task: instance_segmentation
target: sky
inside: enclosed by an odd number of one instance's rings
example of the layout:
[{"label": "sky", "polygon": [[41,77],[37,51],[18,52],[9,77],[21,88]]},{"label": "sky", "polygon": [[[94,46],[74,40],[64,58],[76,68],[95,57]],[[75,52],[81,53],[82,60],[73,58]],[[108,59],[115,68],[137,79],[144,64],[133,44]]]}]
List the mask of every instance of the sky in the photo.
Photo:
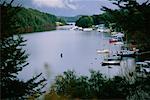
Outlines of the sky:
[{"label": "sky", "polygon": [[[22,4],[23,7],[37,9],[41,11],[53,14],[57,16],[68,16],[85,15],[90,15],[99,14],[103,12],[100,9],[103,7],[101,6],[105,6],[113,9],[118,8],[116,6],[111,3],[111,1],[107,0],[15,0],[14,4]],[[8,2],[11,0],[1,0],[1,2],[4,1],[8,1]],[[145,1],[147,0],[137,0],[141,2]]]}]

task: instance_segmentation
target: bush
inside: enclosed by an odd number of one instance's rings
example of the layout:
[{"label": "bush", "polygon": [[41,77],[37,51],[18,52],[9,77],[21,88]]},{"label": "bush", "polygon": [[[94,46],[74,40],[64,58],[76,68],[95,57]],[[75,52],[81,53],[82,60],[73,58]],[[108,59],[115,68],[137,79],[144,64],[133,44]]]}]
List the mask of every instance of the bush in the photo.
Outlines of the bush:
[{"label": "bush", "polygon": [[[138,96],[139,100],[144,100],[142,99],[148,98],[150,87],[148,86],[149,82],[148,77],[144,79],[141,79],[135,78],[135,82],[131,82],[126,79],[128,78],[116,76],[114,78],[110,79],[108,79],[102,75],[99,71],[95,71],[91,70],[90,73],[90,77],[84,76],[77,76],[75,72],[73,71],[68,71],[63,73],[63,75],[60,75],[56,77],[56,81],[53,88],[53,89],[57,95],[58,94],[59,96],[66,97],[69,99],[79,98],[82,99],[120,99],[137,100],[134,98]],[[139,94],[140,93],[142,94]]]}]

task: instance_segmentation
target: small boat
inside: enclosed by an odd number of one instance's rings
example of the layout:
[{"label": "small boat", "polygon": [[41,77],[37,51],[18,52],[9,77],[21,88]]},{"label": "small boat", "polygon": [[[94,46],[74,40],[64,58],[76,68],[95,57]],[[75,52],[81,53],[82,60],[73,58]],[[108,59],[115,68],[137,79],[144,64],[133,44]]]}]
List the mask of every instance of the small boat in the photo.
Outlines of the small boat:
[{"label": "small boat", "polygon": [[111,57],[109,57],[109,59],[118,60],[122,60],[122,57],[120,56],[114,55]]},{"label": "small boat", "polygon": [[111,65],[120,65],[121,59],[122,59],[121,56],[115,56],[111,57],[108,58],[103,60],[105,61],[102,62],[102,66]]},{"label": "small boat", "polygon": [[114,34],[111,36],[120,37],[124,37],[124,34],[120,32],[116,33],[118,34]]},{"label": "small boat", "polygon": [[139,66],[148,66],[148,63],[144,62],[136,62],[136,65]]},{"label": "small boat", "polygon": [[105,34],[106,33],[110,33],[110,29],[104,29]]},{"label": "small boat", "polygon": [[117,34],[117,32],[111,32],[112,36],[113,35]]},{"label": "small boat", "polygon": [[107,49],[103,49],[105,50],[97,50],[97,53],[100,54],[105,53],[109,53],[109,50]]},{"label": "small boat", "polygon": [[119,45],[121,43],[122,45],[123,42],[123,38],[122,37],[112,36],[110,40],[109,38],[109,43],[116,43],[117,45],[117,41]]},{"label": "small boat", "polygon": [[121,50],[119,54],[117,55],[124,57],[135,57],[136,53],[135,51],[129,50]]},{"label": "small boat", "polygon": [[83,30],[83,28],[82,27],[78,27],[78,30]]},{"label": "small boat", "polygon": [[121,42],[115,42],[114,45],[123,45],[125,43]]},{"label": "small boat", "polygon": [[120,61],[103,61],[102,64],[102,66],[111,65],[120,65]]},{"label": "small boat", "polygon": [[102,28],[98,28],[97,31],[100,32],[104,32],[104,29]]},{"label": "small boat", "polygon": [[77,30],[79,28],[76,26],[74,26],[69,29],[71,30]]},{"label": "small boat", "polygon": [[90,28],[83,28],[83,31],[92,31],[94,29]]},{"label": "small boat", "polygon": [[143,61],[146,63],[150,65],[150,60],[145,60],[147,61]]},{"label": "small boat", "polygon": [[118,41],[118,39],[116,38],[111,38],[110,40],[109,38],[109,43],[113,43]]}]

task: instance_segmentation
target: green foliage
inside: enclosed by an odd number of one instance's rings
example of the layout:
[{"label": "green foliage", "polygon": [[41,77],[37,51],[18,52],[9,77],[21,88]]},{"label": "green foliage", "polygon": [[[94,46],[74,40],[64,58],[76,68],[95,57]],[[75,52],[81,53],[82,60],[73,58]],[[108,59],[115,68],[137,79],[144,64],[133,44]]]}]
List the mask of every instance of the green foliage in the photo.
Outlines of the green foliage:
[{"label": "green foliage", "polygon": [[67,24],[65,20],[62,18],[57,18],[57,21],[62,23],[62,25],[63,25]]},{"label": "green foliage", "polygon": [[69,17],[60,16],[60,18],[64,19],[66,22],[76,22],[81,16],[82,15],[77,15],[79,16]]},{"label": "green foliage", "polygon": [[[70,71],[64,72],[64,74],[56,77],[56,81],[54,85],[53,89],[59,96],[63,96],[67,97],[71,99],[79,98],[80,99],[117,99],[115,98],[119,99],[138,100],[145,100],[146,98],[149,99],[150,91],[149,93],[150,88],[149,83],[149,74],[148,76],[144,78],[136,77],[134,82],[131,82],[126,79],[128,78],[117,76],[111,79],[108,79],[102,75],[99,71],[95,71],[91,70],[90,72],[90,76],[77,76],[75,72],[74,71]],[[134,98],[137,97],[138,99]]]},{"label": "green foliage", "polygon": [[28,8],[18,7],[12,7],[8,9],[13,9],[11,10],[16,9],[20,11],[17,13],[16,13],[14,22],[16,23],[13,25],[18,26],[17,30],[21,33],[34,32],[40,31],[53,30],[56,28],[56,22],[60,22],[64,24],[63,25],[67,23],[63,20],[64,19],[58,18],[55,16],[47,13],[41,12],[37,10],[29,8],[27,9]]},{"label": "green foliage", "polygon": [[43,31],[55,29],[56,25],[55,22],[57,21],[57,17],[53,15],[41,12],[37,10],[29,8],[30,9],[28,9],[21,7],[23,8],[19,8],[21,9],[20,12],[17,13],[16,18],[17,16],[16,25],[20,26],[19,27],[18,29],[21,33],[30,32],[39,31]]},{"label": "green foliage", "polygon": [[17,28],[18,30],[18,26],[16,23],[16,14],[20,11],[19,7],[12,7],[11,5],[14,0],[13,0],[9,3],[4,3],[0,5],[1,13],[1,30],[0,45],[1,49],[0,50],[1,54],[0,59],[1,59],[0,64],[1,64],[0,71],[1,77],[0,81],[1,89],[1,98],[4,99],[13,99],[11,100],[24,99],[30,97],[28,96],[36,97],[40,96],[44,91],[42,91],[42,88],[46,85],[45,82],[46,81],[44,78],[40,78],[41,76],[41,74],[38,75],[30,79],[25,82],[21,80],[17,77],[18,73],[21,72],[24,67],[27,67],[28,63],[27,64],[26,60],[28,57],[28,56],[25,51],[25,50],[22,49],[24,45],[25,47],[25,41],[21,36],[17,35],[13,35],[15,32],[15,34],[18,33]]},{"label": "green foliage", "polygon": [[82,27],[83,28],[87,28],[92,27],[92,26],[94,23],[93,19],[91,18],[93,17],[87,16],[83,16],[79,18],[76,22],[76,26]]},{"label": "green foliage", "polygon": [[103,18],[101,13],[100,15],[96,15],[90,16],[93,18],[94,24],[95,25],[103,24],[104,22],[102,18]]}]

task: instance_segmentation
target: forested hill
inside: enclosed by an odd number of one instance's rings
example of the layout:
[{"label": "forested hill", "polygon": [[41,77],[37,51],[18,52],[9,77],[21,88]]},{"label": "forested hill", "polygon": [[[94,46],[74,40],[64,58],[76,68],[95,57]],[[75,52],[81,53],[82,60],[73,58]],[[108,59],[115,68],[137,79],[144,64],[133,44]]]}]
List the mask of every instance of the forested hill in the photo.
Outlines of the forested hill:
[{"label": "forested hill", "polygon": [[16,24],[18,27],[18,31],[22,33],[34,32],[41,31],[54,30],[56,27],[56,22],[60,22],[64,24],[65,24],[65,21],[63,19],[59,18],[58,18],[54,15],[42,12],[39,11],[34,9],[28,8],[29,9],[25,8],[21,7],[22,8],[18,8],[20,9],[19,12],[17,12],[15,20]]},{"label": "forested hill", "polygon": [[61,18],[65,20],[67,22],[75,22],[82,16],[80,15],[72,17],[59,16],[59,18]]}]

